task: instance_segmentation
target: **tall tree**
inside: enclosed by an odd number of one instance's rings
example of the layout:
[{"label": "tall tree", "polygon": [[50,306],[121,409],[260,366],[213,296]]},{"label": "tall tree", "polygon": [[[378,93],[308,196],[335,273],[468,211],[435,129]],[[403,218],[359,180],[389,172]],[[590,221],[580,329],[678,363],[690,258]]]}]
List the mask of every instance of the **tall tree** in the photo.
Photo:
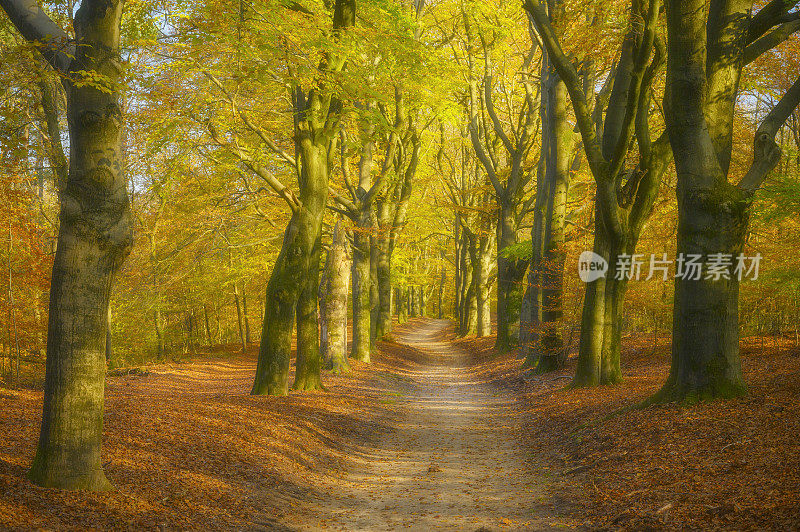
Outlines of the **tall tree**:
[{"label": "tall tree", "polygon": [[[604,109],[603,99],[594,97],[595,84],[591,71],[581,76],[562,48],[545,9],[538,0],[527,0],[524,6],[532,18],[549,58],[565,85],[571,100],[588,165],[596,183],[594,252],[609,263],[607,275],[587,284],[583,308],[578,363],[573,385],[584,386],[615,383],[621,380],[620,349],[624,296],[628,279],[627,275],[618,275],[618,257],[633,254],[641,231],[652,210],[660,181],[671,155],[665,133],[651,143],[649,117],[653,78],[663,62],[662,44],[657,37],[656,26],[661,6],[660,0],[633,2],[627,31],[616,63],[604,85],[611,88],[602,90],[598,96],[610,89],[608,108]],[[629,169],[625,165],[634,139],[639,151],[637,164]]]},{"label": "tall tree", "polygon": [[715,257],[729,257],[731,262],[723,276],[683,276],[676,279],[671,370],[666,384],[654,399],[687,401],[743,395],[746,391],[739,356],[739,262],[747,235],[754,194],[781,159],[781,149],[776,140],[777,132],[800,103],[800,77],[762,120],[755,133],[752,165],[738,181],[731,171],[735,111],[743,66],[780,43],[800,27],[797,23],[798,13],[789,13],[798,3],[794,0],[773,0],[752,16],[753,1],[730,2],[719,0],[668,0],[666,4],[668,41],[667,50],[667,88],[664,99],[668,135],[675,157],[677,174],[678,222],[677,251],[679,256],[699,255],[708,263]]},{"label": "tall tree", "polygon": [[[283,245],[267,287],[266,306],[257,368],[252,394],[283,395],[287,393],[293,321],[297,322],[297,359],[294,389],[311,390],[321,388],[319,368],[321,364],[317,307],[322,220],[328,195],[329,157],[338,132],[340,103],[331,88],[321,83],[305,92],[299,84],[291,89],[296,149],[300,167],[299,178],[300,194],[284,238]],[[356,0],[336,0],[333,14],[333,33],[337,34],[355,25]],[[344,66],[344,58],[329,53],[320,66],[323,72],[341,71]]]},{"label": "tall tree", "polygon": [[[377,290],[371,270],[373,266],[377,267],[374,245],[377,228],[374,206],[377,197],[383,190],[393,168],[393,163],[398,146],[399,134],[404,127],[405,112],[402,88],[395,85],[395,113],[394,126],[387,135],[377,135],[374,114],[376,105],[372,102],[367,106],[360,130],[360,155],[358,165],[358,183],[353,185],[350,175],[349,162],[345,142],[342,142],[342,167],[344,182],[349,193],[349,198],[338,195],[333,195],[334,201],[340,206],[336,209],[354,222],[353,236],[352,285],[353,305],[353,338],[350,358],[366,362],[370,361],[372,318],[372,308],[375,297],[372,293]],[[373,182],[374,152],[377,144],[375,136],[384,139],[384,159]],[[389,122],[388,118],[380,113],[385,122]]]},{"label": "tall tree", "polygon": [[120,99],[122,66],[119,53],[122,0],[83,0],[73,19],[74,40],[50,19],[34,0],[2,0],[0,4],[24,38],[35,44],[48,63],[61,75],[67,98],[67,112],[70,140],[69,173],[61,194],[60,228],[51,285],[43,414],[40,436],[30,475],[34,482],[43,486],[70,489],[106,490],[110,487],[103,470],[101,455],[105,367],[105,350],[109,297],[115,274],[129,252],[132,242],[131,219],[124,168],[122,143],[123,111]]},{"label": "tall tree", "polygon": [[[520,268],[519,261],[512,260],[503,251],[517,242],[517,232],[525,215],[530,209],[530,200],[524,200],[524,191],[533,176],[525,164],[528,153],[537,141],[539,105],[537,90],[529,72],[538,44],[534,41],[526,53],[519,71],[519,83],[524,91],[517,108],[510,111],[506,126],[495,108],[496,91],[494,84],[495,67],[492,56],[494,52],[492,44],[498,36],[494,34],[491,39],[474,27],[466,10],[463,14],[467,40],[469,75],[469,93],[468,106],[470,138],[477,157],[483,166],[494,189],[498,212],[496,231],[497,261],[497,325],[496,348],[505,351],[515,343],[511,329],[518,320],[523,290],[521,280],[526,268]],[[473,51],[480,40],[484,63],[482,80],[478,76],[478,69]]]},{"label": "tall tree", "polygon": [[[563,279],[566,254],[564,247],[566,236],[567,200],[571,168],[570,159],[574,141],[574,135],[568,121],[568,107],[566,87],[551,64],[545,51],[542,58],[541,77],[541,103],[542,145],[534,208],[534,220],[531,236],[531,258],[520,326],[520,354],[525,360],[525,366],[534,367],[537,372],[544,372],[560,368],[565,360],[564,348],[559,323],[563,315]],[[551,20],[563,16],[562,2],[550,0],[548,4],[548,14]]]}]

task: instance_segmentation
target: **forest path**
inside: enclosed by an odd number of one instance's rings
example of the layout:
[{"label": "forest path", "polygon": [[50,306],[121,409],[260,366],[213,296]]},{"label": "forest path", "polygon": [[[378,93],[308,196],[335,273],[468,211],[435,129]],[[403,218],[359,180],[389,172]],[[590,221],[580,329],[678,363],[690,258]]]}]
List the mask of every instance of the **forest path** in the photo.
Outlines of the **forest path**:
[{"label": "forest path", "polygon": [[558,521],[542,503],[547,500],[544,480],[530,463],[515,437],[512,393],[492,386],[470,376],[469,355],[447,337],[448,321],[427,319],[400,328],[394,333],[396,341],[420,352],[424,362],[401,375],[402,380],[395,395],[402,417],[395,430],[385,435],[378,444],[358,460],[359,468],[345,477],[341,490],[325,503],[326,525],[342,530],[551,530],[559,526]]}]

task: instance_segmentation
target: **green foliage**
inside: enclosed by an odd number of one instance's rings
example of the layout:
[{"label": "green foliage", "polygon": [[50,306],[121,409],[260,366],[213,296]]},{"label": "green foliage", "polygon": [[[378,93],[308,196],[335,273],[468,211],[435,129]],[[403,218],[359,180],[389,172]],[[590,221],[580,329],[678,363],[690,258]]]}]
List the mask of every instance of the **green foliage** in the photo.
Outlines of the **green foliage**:
[{"label": "green foliage", "polygon": [[533,250],[531,240],[526,240],[515,244],[504,247],[498,252],[505,258],[516,261],[531,261]]}]

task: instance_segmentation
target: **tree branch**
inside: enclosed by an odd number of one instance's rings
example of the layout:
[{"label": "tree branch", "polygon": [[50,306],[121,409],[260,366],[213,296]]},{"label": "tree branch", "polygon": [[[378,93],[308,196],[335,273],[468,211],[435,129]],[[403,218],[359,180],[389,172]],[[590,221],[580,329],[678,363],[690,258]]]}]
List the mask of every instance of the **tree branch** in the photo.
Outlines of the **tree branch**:
[{"label": "tree branch", "polygon": [[12,23],[26,40],[37,45],[37,49],[52,67],[61,74],[66,74],[75,54],[75,46],[63,29],[50,19],[38,4],[36,0],[0,0],[0,5],[7,14]]},{"label": "tree branch", "polygon": [[628,91],[626,109],[621,133],[612,158],[610,164],[609,172],[612,180],[623,166],[634,131],[635,121],[646,68],[648,64],[655,37],[655,28],[661,5],[660,0],[650,0],[646,17],[644,31],[639,44],[635,49],[634,63],[631,75],[631,82]]},{"label": "tree branch", "polygon": [[739,188],[751,193],[759,188],[769,173],[779,162],[781,155],[781,148],[775,141],[775,135],[800,103],[800,76],[762,122],[756,132],[754,140],[754,160],[747,173],[738,184]]},{"label": "tree branch", "polygon": [[800,18],[783,24],[773,30],[747,45],[744,51],[744,56],[743,63],[746,65],[750,63],[766,52],[777,46],[786,40],[794,33],[800,30]]},{"label": "tree branch", "polygon": [[298,169],[296,159],[279,147],[259,128],[254,125],[249,119],[246,114],[242,113],[233,96],[227,88],[222,84],[220,80],[209,71],[205,69],[201,69],[202,73],[223,93],[230,104],[235,114],[241,118],[246,127],[252,131],[276,154],[296,170]]},{"label": "tree branch", "polygon": [[208,130],[212,139],[217,145],[228,150],[234,155],[249,169],[256,175],[263,179],[277,194],[285,200],[293,212],[297,212],[302,206],[302,204],[293,191],[284,185],[268,170],[259,164],[240,147],[236,144],[231,144],[220,137],[218,132],[214,126],[209,121]]},{"label": "tree branch", "polygon": [[787,22],[788,11],[798,4],[798,0],[772,0],[757,13],[752,18],[748,27],[747,44],[752,43],[776,25]]},{"label": "tree branch", "polygon": [[604,168],[607,164],[602,154],[593,125],[585,93],[583,91],[581,81],[573,64],[569,61],[556,38],[548,17],[539,0],[525,0],[524,7],[531,16],[549,56],[559,75],[564,82],[570,95],[579,129],[583,140],[588,162],[596,179],[603,179]]}]

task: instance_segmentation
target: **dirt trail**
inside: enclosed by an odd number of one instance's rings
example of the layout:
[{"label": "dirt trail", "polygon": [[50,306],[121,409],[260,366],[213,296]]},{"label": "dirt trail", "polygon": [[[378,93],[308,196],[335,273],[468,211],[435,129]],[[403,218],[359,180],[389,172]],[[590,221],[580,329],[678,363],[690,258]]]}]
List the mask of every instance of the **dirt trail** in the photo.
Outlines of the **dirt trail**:
[{"label": "dirt trail", "polygon": [[354,472],[348,475],[331,500],[324,503],[328,527],[346,530],[476,530],[480,529],[549,530],[559,527],[559,522],[546,508],[544,482],[529,462],[514,436],[513,396],[470,378],[466,354],[443,334],[450,323],[443,320],[424,320],[396,332],[396,340],[423,353],[427,362],[406,373],[397,393],[397,404],[404,417],[394,431],[385,436],[379,444],[359,458]]},{"label": "dirt trail", "polygon": [[42,391],[36,389],[0,390],[0,529],[34,530],[91,529],[159,530],[367,530],[546,530],[558,525],[545,490],[545,469],[530,462],[534,457],[516,439],[519,415],[514,393],[486,382],[490,364],[473,365],[475,354],[460,349],[452,339],[452,325],[443,320],[413,320],[395,332],[398,343],[382,345],[372,364],[354,364],[350,376],[325,375],[326,392],[267,397],[248,395],[256,362],[253,352],[149,366],[145,374],[111,377],[107,380],[103,454],[105,470],[117,489],[101,493],[50,490],[34,487],[26,478],[40,422]]}]

